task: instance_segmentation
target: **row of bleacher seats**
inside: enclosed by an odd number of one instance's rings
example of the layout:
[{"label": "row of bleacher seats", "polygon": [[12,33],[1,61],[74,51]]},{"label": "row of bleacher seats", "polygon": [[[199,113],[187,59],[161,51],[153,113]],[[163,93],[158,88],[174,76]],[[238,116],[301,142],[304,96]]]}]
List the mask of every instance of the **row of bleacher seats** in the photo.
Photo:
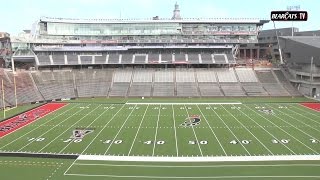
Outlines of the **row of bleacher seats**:
[{"label": "row of bleacher seats", "polygon": [[229,54],[211,54],[207,53],[199,54],[195,53],[183,54],[173,54],[169,53],[157,54],[142,54],[125,53],[121,54],[94,55],[96,56],[91,55],[37,55],[38,60],[39,64],[37,65],[75,65],[84,64],[82,65],[91,64],[141,64],[162,63],[167,64],[183,62],[191,64],[234,64],[236,63],[233,55]]},{"label": "row of bleacher seats", "polygon": [[17,100],[19,104],[37,101],[63,98],[82,97],[114,97],[133,96],[152,96],[159,97],[164,96],[168,97],[173,96],[183,97],[210,96],[300,96],[301,94],[293,87],[280,70],[254,70],[245,68],[227,69],[222,68],[214,69],[136,69],[129,68],[124,69],[110,69],[65,70],[55,71],[37,71],[33,72],[23,71],[18,71],[15,76],[11,71],[1,69],[0,75],[4,81],[5,93],[5,103],[11,105],[15,105],[14,84],[14,75],[17,86]]}]

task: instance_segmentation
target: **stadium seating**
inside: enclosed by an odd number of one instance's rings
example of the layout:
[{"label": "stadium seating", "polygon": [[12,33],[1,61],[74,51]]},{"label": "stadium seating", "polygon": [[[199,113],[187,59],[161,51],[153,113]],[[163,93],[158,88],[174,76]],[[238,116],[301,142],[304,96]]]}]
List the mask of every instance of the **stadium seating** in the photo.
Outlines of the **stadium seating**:
[{"label": "stadium seating", "polygon": [[216,76],[215,72],[211,69],[210,70],[204,69],[197,69],[196,73],[197,77],[197,81],[200,83],[201,82],[217,82]]},{"label": "stadium seating", "polygon": [[214,96],[223,96],[223,94],[220,89],[219,85],[216,83],[198,83],[201,96],[205,97]]},{"label": "stadium seating", "polygon": [[133,54],[129,53],[123,53],[122,56],[121,63],[124,64],[132,64],[133,58]]},{"label": "stadium seating", "polygon": [[234,82],[238,82],[238,81],[235,74],[233,69],[226,69],[220,68],[222,69],[215,69],[216,73],[217,73],[218,81],[221,82],[228,82],[226,83]]},{"label": "stadium seating", "polygon": [[184,97],[190,97],[199,96],[197,85],[196,83],[186,82],[178,82],[176,83],[177,87],[177,96]]},{"label": "stadium seating", "polygon": [[271,71],[272,70],[266,70],[262,71],[256,71],[256,74],[258,78],[261,83],[277,83],[277,81],[273,75]]},{"label": "stadium seating", "polygon": [[72,72],[68,71],[51,72],[51,71],[47,72],[43,72],[39,71],[41,72],[33,72],[32,75],[39,90],[45,100],[49,100],[63,98],[69,98],[76,97],[75,95],[73,81],[73,77]]},{"label": "stadium seating", "polygon": [[161,62],[166,62],[171,63],[173,61],[172,58],[172,54],[170,53],[171,54],[167,53],[162,53],[161,56]]},{"label": "stadium seating", "polygon": [[248,96],[268,96],[268,94],[265,90],[260,83],[242,83],[242,86]]},{"label": "stadium seating", "polygon": [[80,56],[81,64],[92,64],[92,56]]},{"label": "stadium seating", "polygon": [[224,54],[214,54],[214,59],[216,64],[226,64],[227,63],[226,60],[226,55]]},{"label": "stadium seating", "polygon": [[239,84],[235,84],[233,83],[231,84],[221,84],[221,88],[225,96],[245,96],[245,92],[244,92]]},{"label": "stadium seating", "polygon": [[48,55],[37,55],[39,62],[40,65],[50,65],[51,63],[50,59]]},{"label": "stadium seating", "polygon": [[124,82],[114,82],[112,85],[111,89],[109,93],[109,96],[118,97],[126,97],[127,95],[128,90],[130,85],[130,83]]},{"label": "stadium seating", "polygon": [[258,82],[258,81],[253,70],[252,69],[244,68],[238,68],[237,70],[236,68],[236,73],[240,82]]},{"label": "stadium seating", "polygon": [[74,65],[79,64],[78,61],[78,55],[67,55],[67,60],[69,65]]},{"label": "stadium seating", "polygon": [[155,82],[154,84],[153,91],[153,96],[156,97],[170,97],[174,96],[174,83],[159,82]]},{"label": "stadium seating", "polygon": [[176,82],[195,82],[194,69],[176,69]]},{"label": "stadium seating", "polygon": [[160,70],[156,70],[154,74],[154,80],[155,84],[157,82],[174,82],[174,71],[170,69],[158,69]]},{"label": "stadium seating", "polygon": [[198,64],[199,62],[199,54],[197,53],[188,53],[188,62],[192,64]]},{"label": "stadium seating", "polygon": [[114,82],[131,82],[132,76],[132,69],[128,68],[129,69],[119,69],[115,70],[113,81]]},{"label": "stadium seating", "polygon": [[144,55],[136,55],[138,54],[134,55],[134,63],[137,64],[145,64],[146,62],[146,55],[142,54]]},{"label": "stadium seating", "polygon": [[186,61],[185,54],[183,53],[179,54],[181,53],[178,53],[174,54],[175,61],[178,62],[185,62]]},{"label": "stadium seating", "polygon": [[133,83],[131,87],[130,88],[129,96],[137,96],[141,97],[139,96],[147,97],[151,96],[151,92],[152,84],[150,83]]},{"label": "stadium seating", "polygon": [[[143,68],[135,68],[115,69],[109,68],[107,69],[58,70],[28,71],[18,71],[15,76],[17,87],[17,100],[19,104],[44,100],[78,97],[122,97],[126,96],[135,97],[148,96],[159,97],[171,97],[175,96],[182,97],[194,97],[201,96],[205,97],[226,96],[300,96],[301,94],[293,87],[280,70],[260,69],[255,71],[248,68],[217,68],[211,69],[195,68],[162,68],[158,69],[154,68],[147,69]],[[12,72],[2,69],[1,68],[0,75],[4,81],[5,91],[5,104],[13,106],[15,102],[13,78],[14,76]],[[101,56],[101,61],[107,56]]]},{"label": "stadium seating", "polygon": [[113,71],[111,70],[103,70],[105,71],[97,70],[84,70],[76,72],[75,71],[76,82],[76,86],[79,98],[80,97],[100,97],[107,96],[111,85]]},{"label": "stadium seating", "polygon": [[53,64],[58,65],[64,65],[65,63],[65,58],[63,54],[59,55],[52,55],[53,63]]},{"label": "stadium seating", "polygon": [[227,55],[226,53],[226,58],[227,56],[228,63],[233,64],[237,63],[236,62],[235,59],[233,55],[228,53]]},{"label": "stadium seating", "polygon": [[301,93],[295,88],[294,88],[286,78],[281,70],[274,70],[274,72],[276,76],[286,90],[293,96],[301,96]]},{"label": "stadium seating", "polygon": [[108,63],[109,64],[119,64],[119,54],[115,54],[111,53],[113,54],[109,54]]},{"label": "stadium seating", "polygon": [[202,55],[201,53],[201,59],[203,64],[212,64],[213,63],[212,54],[207,53],[203,53]]},{"label": "stadium seating", "polygon": [[133,83],[136,82],[147,82],[151,83],[153,80],[152,81],[153,77],[153,71],[146,69],[136,69],[134,70],[133,79]]},{"label": "stadium seating", "polygon": [[148,63],[158,63],[159,61],[159,54],[150,54],[152,53],[148,54]]},{"label": "stadium seating", "polygon": [[107,56],[103,55],[99,56],[95,56],[95,64],[106,64],[106,60]]}]

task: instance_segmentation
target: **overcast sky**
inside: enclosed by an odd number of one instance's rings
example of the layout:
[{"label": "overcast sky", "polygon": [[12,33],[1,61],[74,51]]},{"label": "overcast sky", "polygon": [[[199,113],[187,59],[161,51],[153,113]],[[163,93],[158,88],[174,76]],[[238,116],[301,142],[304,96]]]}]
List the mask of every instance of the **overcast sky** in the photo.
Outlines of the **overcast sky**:
[{"label": "overcast sky", "polygon": [[[0,31],[8,32],[13,36],[25,29],[30,29],[32,24],[38,20],[41,16],[71,18],[121,18],[150,18],[157,15],[161,18],[171,18],[175,2],[177,1],[180,6],[181,16],[185,18],[197,18],[199,17],[214,18],[236,17],[241,18],[260,18],[269,19],[271,10],[286,10],[287,6],[292,5],[300,5],[301,9],[309,12],[309,18],[307,22],[296,22],[293,24],[301,30],[320,30],[320,0],[177,0],[89,0],[7,0],[1,3],[3,5],[0,12],[1,21],[0,26]],[[277,22],[275,27],[291,27],[291,22]],[[263,29],[268,29],[273,28],[273,23],[265,24]]]}]

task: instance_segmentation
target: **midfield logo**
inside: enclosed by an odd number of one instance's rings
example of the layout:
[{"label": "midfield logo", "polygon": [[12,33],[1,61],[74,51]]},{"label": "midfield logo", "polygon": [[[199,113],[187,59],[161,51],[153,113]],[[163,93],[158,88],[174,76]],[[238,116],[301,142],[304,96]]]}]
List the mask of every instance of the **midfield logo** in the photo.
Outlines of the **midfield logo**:
[{"label": "midfield logo", "polygon": [[91,133],[95,130],[91,129],[88,129],[78,128],[74,130],[73,131],[72,136],[69,138],[76,139],[83,139],[84,137],[90,133]]},{"label": "midfield logo", "polygon": [[307,21],[308,17],[308,15],[307,11],[272,11],[270,16],[272,21]]},{"label": "midfield logo", "polygon": [[274,115],[274,114],[273,110],[269,109],[261,109],[263,110],[259,110],[259,111],[269,115]]},{"label": "midfield logo", "polygon": [[185,119],[184,123],[181,124],[181,126],[187,127],[199,125],[201,120],[199,115],[193,115]]}]

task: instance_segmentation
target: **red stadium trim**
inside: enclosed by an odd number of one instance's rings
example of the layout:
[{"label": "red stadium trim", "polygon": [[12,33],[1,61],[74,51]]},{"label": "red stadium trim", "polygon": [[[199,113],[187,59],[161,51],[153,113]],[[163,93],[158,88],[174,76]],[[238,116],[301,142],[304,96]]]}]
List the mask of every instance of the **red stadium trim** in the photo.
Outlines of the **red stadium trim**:
[{"label": "red stadium trim", "polygon": [[49,103],[51,104],[46,104],[26,112],[19,115],[13,117],[0,123],[0,138],[1,138],[25,126],[35,121],[60,108],[66,105],[66,103]]},{"label": "red stadium trim", "polygon": [[301,105],[310,109],[315,110],[315,111],[320,112],[320,103],[301,103]]}]

